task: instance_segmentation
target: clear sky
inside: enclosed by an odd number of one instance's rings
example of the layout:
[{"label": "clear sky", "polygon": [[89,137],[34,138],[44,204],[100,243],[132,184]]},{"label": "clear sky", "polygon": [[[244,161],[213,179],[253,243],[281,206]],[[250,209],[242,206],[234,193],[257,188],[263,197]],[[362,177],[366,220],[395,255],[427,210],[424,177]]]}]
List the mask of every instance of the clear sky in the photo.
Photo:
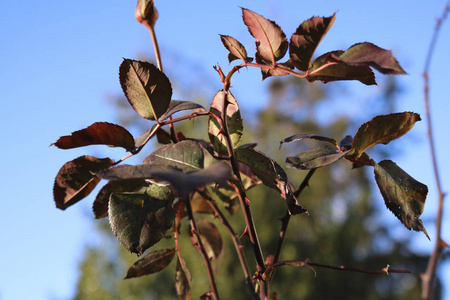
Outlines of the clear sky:
[{"label": "clear sky", "polygon": [[[59,137],[85,127],[97,121],[114,121],[114,113],[106,100],[106,95],[119,93],[118,68],[123,58],[137,58],[140,53],[152,54],[152,47],[147,31],[134,20],[135,1],[17,1],[1,0],[0,5],[0,108],[2,170],[0,179],[3,195],[0,201],[0,300],[35,299],[70,299],[75,291],[79,265],[86,245],[92,243],[94,223],[89,220],[93,196],[64,212],[55,208],[52,197],[53,180],[60,167],[66,162],[84,154],[108,153],[114,160],[126,154],[120,149],[106,150],[94,147],[64,151],[48,146]],[[163,52],[177,53],[203,71],[219,89],[220,83],[212,66],[218,63],[227,69],[227,53],[217,34],[227,34],[239,39],[252,54],[253,41],[241,19],[240,5],[278,22],[289,38],[299,24],[313,15],[329,16],[338,10],[336,22],[318,49],[318,53],[338,49],[345,49],[357,42],[370,41],[384,48],[391,49],[409,75],[401,77],[399,81],[404,90],[397,111],[416,111],[424,117],[422,72],[427,48],[437,19],[441,14],[446,1],[387,1],[243,1],[155,0],[160,16],[155,29]],[[448,88],[450,61],[450,22],[444,24],[431,69],[431,97],[442,181],[445,191],[450,187],[450,161],[447,154],[450,123],[448,116],[449,98]],[[427,184],[430,190],[423,219],[431,238],[435,238],[433,225],[430,221],[436,210],[436,188],[433,180],[427,143],[425,122],[419,122],[413,129],[414,138],[397,141],[408,147],[406,156],[396,159],[399,165],[418,180]],[[269,82],[261,82],[258,70],[242,71],[241,78],[233,83],[235,96],[245,102],[243,108],[262,105],[251,99],[264,99],[263,93]],[[407,232],[398,221],[398,234],[410,234],[419,251],[430,252],[432,245],[421,233]],[[377,92],[377,87],[365,87],[357,82],[349,82],[348,87],[357,90],[364,88]],[[444,224],[444,240],[450,242],[450,224],[448,220]],[[184,69],[183,60],[179,60],[178,67]],[[448,218],[449,203],[445,207]],[[393,217],[387,211],[385,217]]]}]

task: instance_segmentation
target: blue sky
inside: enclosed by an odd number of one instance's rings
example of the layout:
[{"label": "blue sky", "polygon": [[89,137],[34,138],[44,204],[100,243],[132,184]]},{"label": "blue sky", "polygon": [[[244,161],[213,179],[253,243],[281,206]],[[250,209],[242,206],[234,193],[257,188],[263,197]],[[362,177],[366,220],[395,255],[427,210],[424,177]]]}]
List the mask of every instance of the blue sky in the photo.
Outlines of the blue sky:
[{"label": "blue sky", "polygon": [[[125,154],[121,149],[85,148],[64,151],[48,146],[59,137],[85,127],[97,121],[114,121],[114,113],[106,101],[107,95],[121,93],[118,77],[118,68],[123,58],[137,58],[140,53],[153,54],[148,32],[134,20],[135,1],[0,1],[0,95],[2,106],[0,111],[2,171],[0,177],[3,196],[0,202],[0,296],[0,300],[33,299],[69,299],[75,291],[79,263],[86,245],[92,243],[94,223],[89,220],[92,197],[63,212],[55,208],[52,197],[53,180],[62,164],[84,154],[106,153],[116,160]],[[288,37],[302,21],[314,15],[329,16],[337,11],[336,22],[318,49],[318,53],[338,49],[345,49],[357,42],[370,41],[384,48],[391,49],[409,75],[398,79],[405,90],[400,99],[397,111],[415,111],[424,116],[422,72],[426,52],[437,17],[441,15],[445,1],[232,1],[155,1],[161,17],[155,27],[164,56],[164,51],[181,54],[189,63],[198,66],[211,80],[216,90],[220,89],[220,83],[212,66],[219,63],[224,69],[228,69],[227,54],[220,41],[218,34],[228,34],[238,39],[252,52],[253,41],[241,19],[240,5],[278,22]],[[447,190],[450,186],[448,150],[448,130],[450,123],[448,116],[448,80],[450,41],[450,24],[445,22],[431,68],[431,94],[438,153],[443,186]],[[408,148],[406,155],[397,159],[398,164],[414,177],[429,186],[430,191],[424,214],[425,221],[432,217],[436,209],[436,188],[433,180],[426,135],[425,122],[419,122],[413,129],[414,138],[396,141]],[[258,70],[250,70],[241,72],[233,83],[233,93],[243,104],[244,109],[262,105],[249,100],[257,98],[264,102],[264,91],[269,82],[261,82]],[[410,234],[419,251],[430,252],[432,245],[422,233],[409,233],[397,222],[398,234]],[[348,87],[356,93],[363,88],[376,94],[378,87],[366,87],[356,82],[349,82]],[[450,242],[449,221],[444,223],[444,240]],[[426,226],[432,240],[434,236],[433,223],[427,221]],[[445,207],[448,216],[449,208],[448,202]],[[387,211],[385,218],[393,217]],[[182,60],[178,66],[184,68]],[[169,73],[177,70],[165,70]]]}]

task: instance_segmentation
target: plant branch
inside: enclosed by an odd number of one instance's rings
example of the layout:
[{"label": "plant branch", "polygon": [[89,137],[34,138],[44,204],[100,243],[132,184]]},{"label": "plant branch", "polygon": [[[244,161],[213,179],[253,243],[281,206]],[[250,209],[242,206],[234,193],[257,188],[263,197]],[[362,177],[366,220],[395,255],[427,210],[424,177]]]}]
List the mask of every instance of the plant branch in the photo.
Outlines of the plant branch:
[{"label": "plant branch", "polygon": [[441,239],[443,212],[443,207],[445,195],[442,189],[438,166],[432,124],[432,119],[430,106],[429,87],[429,70],[431,65],[431,61],[438,38],[442,24],[447,17],[450,10],[450,2],[448,2],[440,19],[437,21],[433,36],[427,53],[423,75],[424,81],[424,100],[428,131],[428,137],[435,180],[438,193],[438,208],[435,222],[436,232],[436,238],[433,251],[429,260],[426,272],[421,276],[422,282],[422,290],[421,299],[432,299],[434,282],[435,280],[438,261],[446,244]]},{"label": "plant branch", "polygon": [[[214,200],[206,201],[213,210],[215,214],[221,221],[227,230],[231,238],[235,248],[237,254],[244,274],[247,287],[248,287],[253,299],[256,300],[259,298],[255,293],[254,284],[253,286],[252,278],[245,255],[243,248],[239,240],[239,238],[225,216],[219,208]],[[208,191],[212,198],[216,196],[209,187],[206,187]]]},{"label": "plant branch", "polygon": [[202,256],[205,263],[208,275],[213,296],[214,300],[220,300],[214,276],[214,272],[212,268],[210,259],[207,254],[205,247],[203,243],[196,224],[191,205],[188,195],[184,200],[186,204],[186,208],[188,216],[190,222],[191,230],[195,238],[197,247]]}]

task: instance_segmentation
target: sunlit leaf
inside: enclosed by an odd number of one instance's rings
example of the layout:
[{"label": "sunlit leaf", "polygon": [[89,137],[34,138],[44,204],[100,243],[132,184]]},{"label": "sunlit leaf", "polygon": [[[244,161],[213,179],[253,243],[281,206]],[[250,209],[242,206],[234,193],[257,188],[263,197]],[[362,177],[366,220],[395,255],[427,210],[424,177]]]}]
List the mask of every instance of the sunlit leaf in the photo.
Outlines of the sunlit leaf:
[{"label": "sunlit leaf", "polygon": [[339,55],[345,51],[333,51],[324,54],[315,59],[306,79],[311,82],[318,80],[324,83],[343,80],[357,80],[366,85],[372,85],[376,84],[374,73],[372,71],[369,66],[363,65],[350,65],[340,60],[339,59]]},{"label": "sunlit leaf", "polygon": [[158,119],[164,120],[166,119],[175,113],[186,110],[188,110],[205,111],[203,107],[199,104],[193,102],[187,101],[172,100],[169,105],[166,112]]},{"label": "sunlit leaf", "polygon": [[143,179],[129,179],[127,180],[114,180],[109,182],[104,186],[102,188],[97,195],[95,200],[93,204],[93,210],[94,214],[97,219],[103,218],[108,216],[108,205],[111,193],[135,192],[148,185]]},{"label": "sunlit leaf", "polygon": [[256,40],[257,52],[262,59],[274,63],[280,59],[286,54],[288,47],[288,43],[285,34],[277,24],[250,10],[242,8],[242,13],[244,22],[247,26],[250,33]]},{"label": "sunlit leaf", "polygon": [[133,108],[141,117],[152,120],[159,119],[166,111],[171,100],[172,92],[171,83],[164,73],[161,72],[157,67],[152,64],[147,62],[124,59],[120,67],[119,72],[120,82],[125,95],[128,101]]},{"label": "sunlit leaf", "polygon": [[391,141],[399,138],[411,130],[416,122],[421,120],[420,115],[412,112],[405,112],[401,113],[397,113],[386,115],[375,116],[371,121],[364,123],[358,130],[353,139],[352,146],[353,150],[352,155],[359,157],[363,152],[377,144],[387,144]]},{"label": "sunlit leaf", "polygon": [[177,266],[176,264],[175,275],[175,286],[177,294],[180,298],[182,300],[191,300],[191,288],[190,286],[191,276],[189,272],[183,259],[179,256],[178,255]]},{"label": "sunlit leaf", "polygon": [[215,259],[219,257],[223,250],[223,242],[220,234],[218,230],[214,224],[203,218],[199,218],[196,222],[197,222],[197,226],[207,254],[210,260]]},{"label": "sunlit leaf", "polygon": [[419,218],[423,212],[426,198],[428,191],[427,186],[417,181],[399,167],[393,162],[389,160],[384,160],[375,165],[375,179],[388,209],[410,230],[421,231],[430,239],[424,227],[422,222]]},{"label": "sunlit leaf", "polygon": [[110,197],[108,213],[111,227],[113,232],[121,243],[131,252],[140,255],[147,249],[157,243],[172,226],[175,218],[175,212],[172,206],[174,196],[168,187],[163,187],[155,185],[150,185],[145,192],[135,193],[113,193]]},{"label": "sunlit leaf", "polygon": [[56,176],[53,189],[53,193],[56,207],[63,210],[79,201],[88,195],[93,190],[100,180],[101,179],[93,174],[111,166],[114,162],[108,158],[101,159],[90,156],[82,156],[64,164]]},{"label": "sunlit leaf", "polygon": [[168,266],[173,259],[176,252],[175,249],[165,249],[163,250],[159,250],[151,252],[146,255],[133,264],[128,270],[127,274],[125,278],[126,279],[147,275],[159,272]]},{"label": "sunlit leaf", "polygon": [[73,132],[70,136],[64,136],[59,138],[58,141],[52,144],[61,149],[68,149],[92,145],[99,145],[99,144],[116,147],[122,147],[129,151],[134,150],[134,140],[132,135],[124,128],[118,125],[105,122],[97,122],[84,129]]},{"label": "sunlit leaf", "polygon": [[294,64],[299,70],[304,71],[308,70],[311,66],[311,60],[317,47],[323,38],[332,26],[335,20],[335,13],[331,17],[313,17],[305,21],[297,28],[296,32],[292,35],[289,47],[289,54]]},{"label": "sunlit leaf", "polygon": [[190,140],[186,140],[175,144],[171,144],[160,147],[144,159],[144,164],[157,165],[163,165],[173,167],[181,170],[185,172],[197,171],[203,169],[204,163],[204,154],[202,148],[198,142]]},{"label": "sunlit leaf", "polygon": [[334,145],[337,145],[337,143],[334,139],[318,135],[313,134],[301,133],[303,134],[299,134],[293,135],[284,139],[281,141],[280,142],[280,146],[284,143],[290,143],[295,141],[299,141],[305,139],[312,139],[321,141],[325,141],[330,143]]},{"label": "sunlit leaf", "polygon": [[242,120],[238,104],[236,100],[230,92],[226,93],[222,91],[217,92],[212,101],[210,110],[216,117],[210,116],[208,124],[208,134],[211,142],[218,153],[223,154],[227,154],[226,140],[223,134],[221,122],[216,118],[220,117],[224,108],[224,97],[226,97],[226,101],[228,101],[227,110],[227,122],[231,141],[234,148],[238,146],[241,140],[243,131],[243,120]]},{"label": "sunlit leaf", "polygon": [[326,146],[322,146],[311,150],[308,150],[286,159],[287,166],[290,167],[303,170],[308,170],[323,167],[343,158],[350,150],[343,152],[339,152],[338,150],[330,148]]},{"label": "sunlit leaf", "polygon": [[406,73],[392,54],[392,52],[379,47],[371,43],[366,42],[362,43],[359,43],[352,46],[338,57],[346,63],[352,65],[366,65],[371,67],[375,69],[384,74],[406,74]]},{"label": "sunlit leaf", "polygon": [[244,46],[238,41],[234,38],[230,36],[224,35],[220,35],[221,40],[223,44],[229,52],[228,59],[230,63],[233,61],[237,59],[241,59],[245,61],[246,62],[251,62],[251,58],[247,57],[247,52]]},{"label": "sunlit leaf", "polygon": [[305,213],[306,211],[298,202],[296,198],[293,194],[289,185],[286,173],[284,171],[276,162],[264,154],[250,147],[241,147],[236,150],[237,160],[249,166],[251,170],[263,183],[265,185],[278,191],[280,194],[286,201],[290,213],[294,215],[297,214]]}]

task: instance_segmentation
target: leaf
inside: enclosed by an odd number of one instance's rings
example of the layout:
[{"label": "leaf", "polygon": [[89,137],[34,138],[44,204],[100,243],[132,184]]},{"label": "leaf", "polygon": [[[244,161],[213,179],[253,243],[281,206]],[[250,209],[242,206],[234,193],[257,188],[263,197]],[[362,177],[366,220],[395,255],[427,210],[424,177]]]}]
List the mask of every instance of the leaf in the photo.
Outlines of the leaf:
[{"label": "leaf", "polygon": [[127,180],[116,180],[108,182],[98,193],[95,200],[93,204],[93,210],[94,214],[97,219],[103,218],[108,216],[108,206],[110,195],[113,193],[132,192],[136,192],[142,188],[149,185],[142,179],[129,179]]},{"label": "leaf", "polygon": [[159,166],[163,165],[172,167],[176,168],[185,172],[197,171],[203,169],[204,163],[204,154],[202,149],[198,142],[190,140],[185,140],[178,143],[166,145],[159,148],[146,157],[143,164],[159,165]]},{"label": "leaf", "polygon": [[103,179],[112,180],[122,180],[143,179],[147,179],[152,178],[151,172],[157,170],[168,169],[172,170],[176,168],[164,165],[156,165],[144,164],[134,165],[122,164],[102,171],[97,173],[96,175]]},{"label": "leaf", "polygon": [[56,207],[63,210],[79,201],[88,195],[93,190],[100,180],[101,179],[92,173],[98,172],[111,166],[114,162],[108,158],[101,159],[90,156],[82,156],[64,164],[62,168],[59,171],[54,181],[53,194]]},{"label": "leaf", "polygon": [[388,209],[410,230],[421,231],[430,239],[424,227],[422,222],[419,218],[423,212],[426,198],[428,191],[427,186],[417,181],[409,175],[392,161],[388,160],[384,160],[375,165],[375,179]]},{"label": "leaf", "polygon": [[224,35],[220,35],[221,40],[226,49],[230,52],[228,56],[229,63],[237,59],[241,59],[245,61],[246,62],[251,62],[252,60],[251,58],[247,57],[247,52],[244,46],[238,41],[234,38],[230,36]]},{"label": "leaf", "polygon": [[299,70],[304,71],[308,70],[311,66],[311,60],[316,49],[323,38],[332,26],[335,20],[335,13],[331,17],[313,17],[305,21],[298,27],[296,31],[291,37],[289,48],[289,54],[294,64]]},{"label": "leaf", "polygon": [[226,97],[226,101],[228,101],[227,110],[227,122],[231,141],[234,148],[238,146],[242,138],[243,130],[243,123],[237,101],[230,92],[226,93],[222,90],[217,92],[212,101],[210,112],[217,117],[211,116],[209,117],[208,128],[208,135],[211,142],[218,153],[223,155],[228,153],[225,138],[223,134],[221,121],[216,118],[220,117],[224,108],[224,97]]},{"label": "leaf", "polygon": [[250,147],[241,147],[236,149],[236,156],[239,161],[249,166],[254,174],[262,181],[264,185],[277,190],[286,201],[289,210],[292,215],[299,214],[307,212],[298,202],[292,192],[285,172],[276,162],[264,154]]},{"label": "leaf", "polygon": [[338,56],[344,52],[340,50],[326,53],[314,60],[312,68],[309,71],[306,78],[309,82],[319,80],[325,83],[332,81],[347,80],[357,80],[367,85],[371,85],[376,84],[374,73],[372,71],[369,66],[361,65],[349,65],[340,60]]},{"label": "leaf", "polygon": [[162,249],[164,250],[159,250],[148,253],[147,255],[140,259],[136,262],[129,268],[125,279],[133,278],[151,274],[159,272],[168,266],[172,260],[176,252],[175,249]]},{"label": "leaf", "polygon": [[406,74],[406,73],[392,54],[392,52],[379,47],[371,43],[365,42],[363,43],[359,43],[352,46],[346,51],[339,56],[339,59],[350,65],[366,65],[371,67],[375,69],[384,74],[398,75],[399,74]]},{"label": "leaf", "polygon": [[288,48],[288,43],[285,34],[277,24],[250,10],[242,8],[242,14],[244,23],[246,24],[250,33],[256,40],[257,52],[262,59],[274,63],[284,57]]},{"label": "leaf", "polygon": [[303,134],[299,134],[293,135],[284,139],[281,141],[280,142],[280,148],[283,143],[289,143],[305,139],[312,139],[321,141],[325,141],[330,143],[334,145],[337,145],[337,143],[334,139],[318,135],[313,134],[301,133]]},{"label": "leaf", "polygon": [[157,243],[163,238],[166,231],[172,227],[175,217],[175,212],[172,206],[174,197],[169,188],[155,185],[151,185],[142,193],[113,193],[110,197],[108,214],[112,230],[122,244],[131,252],[140,255],[147,249]]},{"label": "leaf", "polygon": [[223,242],[220,234],[218,230],[214,224],[203,218],[199,218],[196,222],[197,222],[197,226],[207,253],[210,260],[217,259],[223,251]]},{"label": "leaf", "polygon": [[166,119],[175,113],[180,111],[189,110],[198,110],[205,111],[203,107],[199,104],[193,102],[187,101],[172,100],[169,105],[166,112],[158,119],[162,120]]},{"label": "leaf", "polygon": [[412,112],[405,112],[401,113],[397,113],[386,115],[375,116],[371,121],[364,123],[358,130],[353,139],[352,146],[353,150],[351,154],[358,158],[363,152],[377,144],[387,144],[391,141],[399,138],[411,130],[416,122],[421,120],[420,115]]},{"label": "leaf", "polygon": [[118,125],[105,122],[97,122],[84,129],[74,132],[69,136],[64,136],[59,138],[58,141],[52,144],[61,149],[69,149],[91,145],[99,145],[99,144],[116,147],[122,147],[131,152],[134,148],[134,140],[132,135],[124,128]]},{"label": "leaf", "polygon": [[135,16],[137,21],[140,23],[147,22],[153,29],[158,18],[158,12],[154,6],[154,1],[152,0],[138,0],[137,5],[135,12]]},{"label": "leaf", "polygon": [[164,73],[158,70],[158,68],[152,64],[147,62],[124,59],[119,70],[120,83],[126,97],[133,109],[142,117],[151,120],[159,119],[166,111],[171,101],[172,91],[171,83]]},{"label": "leaf", "polygon": [[326,146],[322,146],[314,149],[305,151],[294,156],[286,158],[287,167],[289,167],[304,170],[308,170],[322,167],[330,164],[344,157],[350,150],[344,152],[340,152],[336,149],[332,149]]},{"label": "leaf", "polygon": [[190,286],[191,276],[189,272],[183,259],[179,256],[178,255],[177,266],[176,264],[175,275],[175,286],[177,294],[180,298],[182,300],[191,300],[191,288]]}]

